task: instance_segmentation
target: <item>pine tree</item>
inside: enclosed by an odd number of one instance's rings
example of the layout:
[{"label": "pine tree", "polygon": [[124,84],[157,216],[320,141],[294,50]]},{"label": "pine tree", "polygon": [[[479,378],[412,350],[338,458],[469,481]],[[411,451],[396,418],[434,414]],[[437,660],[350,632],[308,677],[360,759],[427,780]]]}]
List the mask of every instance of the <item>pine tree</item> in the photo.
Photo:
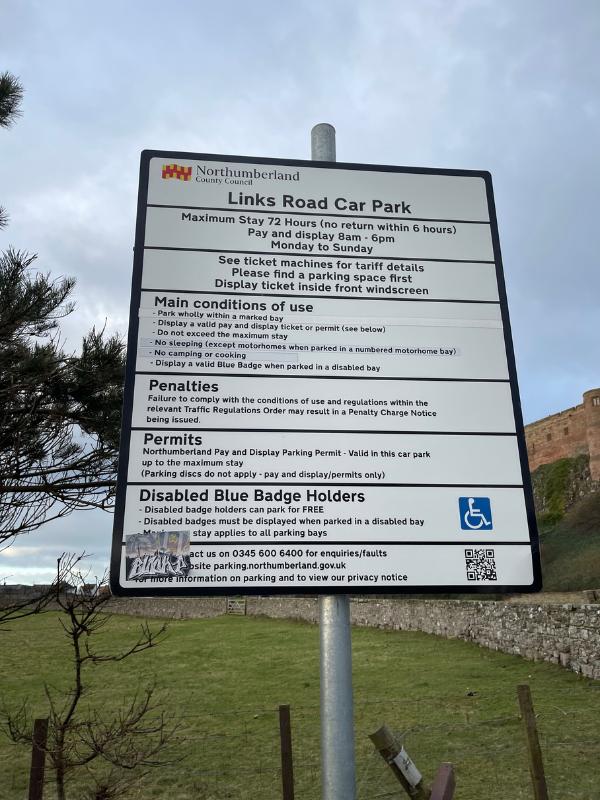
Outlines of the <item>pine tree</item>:
[{"label": "pine tree", "polygon": [[8,72],[0,73],[0,127],[10,127],[16,119],[21,113],[20,105],[23,97],[23,87],[17,78]]},{"label": "pine tree", "polygon": [[[34,269],[36,256],[9,248],[0,255],[0,543],[79,508],[108,508],[112,504],[117,460],[125,346],[119,338],[94,329],[84,338],[80,355],[65,353],[60,341],[60,321],[73,311],[72,294],[75,281],[70,278],[54,279]],[[0,77],[0,127],[8,127],[19,113],[22,89],[17,79],[5,72]]]},{"label": "pine tree", "polygon": [[[11,126],[17,117],[21,115],[20,105],[23,97],[23,90],[22,86],[16,77],[7,72],[0,73],[0,128],[7,128]],[[0,229],[4,228],[7,224],[8,220],[8,216],[4,208],[0,207]]]}]

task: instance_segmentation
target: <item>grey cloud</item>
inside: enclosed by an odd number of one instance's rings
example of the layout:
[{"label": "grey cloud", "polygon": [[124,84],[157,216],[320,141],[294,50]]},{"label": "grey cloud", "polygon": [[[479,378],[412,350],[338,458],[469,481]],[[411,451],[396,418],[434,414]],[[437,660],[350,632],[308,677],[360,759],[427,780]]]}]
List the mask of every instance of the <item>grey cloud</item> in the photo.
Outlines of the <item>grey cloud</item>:
[{"label": "grey cloud", "polygon": [[[338,159],[347,161],[488,169],[493,173],[524,413],[528,421],[577,403],[583,390],[600,384],[598,349],[600,274],[596,264],[600,249],[598,211],[600,108],[599,7],[596,0],[582,0],[568,6],[557,0],[446,0],[347,2],[180,3],[168,11],[158,0],[142,3],[75,4],[58,1],[5,3],[0,39],[4,67],[20,74],[26,89],[24,116],[14,129],[0,133],[0,199],[13,218],[1,241],[40,252],[42,267],[78,277],[78,310],[66,325],[73,347],[84,331],[107,315],[110,327],[123,329],[127,319],[139,152],[145,147],[286,157],[309,157],[309,130],[315,122],[330,121],[338,128]],[[172,24],[179,25],[177,37],[168,35]]]}]

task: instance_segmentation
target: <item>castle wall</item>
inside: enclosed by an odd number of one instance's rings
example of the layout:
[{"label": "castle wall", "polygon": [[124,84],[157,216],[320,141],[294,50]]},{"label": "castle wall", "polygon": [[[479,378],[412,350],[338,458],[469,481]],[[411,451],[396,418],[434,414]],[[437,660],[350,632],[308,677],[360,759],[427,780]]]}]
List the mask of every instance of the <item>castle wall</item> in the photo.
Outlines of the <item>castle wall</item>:
[{"label": "castle wall", "polygon": [[542,464],[550,463],[559,459],[588,453],[588,448],[585,413],[583,404],[542,419],[525,427],[526,439],[530,469],[532,471]]},{"label": "castle wall", "polygon": [[588,450],[590,457],[590,473],[593,480],[600,480],[600,389],[597,389],[584,392],[584,404]]},{"label": "castle wall", "polygon": [[583,403],[525,426],[525,432],[530,470],[533,471],[543,464],[550,463],[562,458],[571,458],[584,454],[590,456],[590,471],[592,480],[600,480],[600,388],[585,392]]}]

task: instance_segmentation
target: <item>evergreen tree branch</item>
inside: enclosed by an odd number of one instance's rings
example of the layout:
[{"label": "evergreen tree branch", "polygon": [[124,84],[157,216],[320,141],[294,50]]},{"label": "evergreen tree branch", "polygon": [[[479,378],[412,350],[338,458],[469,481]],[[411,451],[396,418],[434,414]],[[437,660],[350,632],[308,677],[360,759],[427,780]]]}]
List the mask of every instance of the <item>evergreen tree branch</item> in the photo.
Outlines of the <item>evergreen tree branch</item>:
[{"label": "evergreen tree branch", "polygon": [[24,95],[23,87],[19,80],[13,75],[7,71],[0,73],[0,127],[9,128],[22,113],[20,107]]}]

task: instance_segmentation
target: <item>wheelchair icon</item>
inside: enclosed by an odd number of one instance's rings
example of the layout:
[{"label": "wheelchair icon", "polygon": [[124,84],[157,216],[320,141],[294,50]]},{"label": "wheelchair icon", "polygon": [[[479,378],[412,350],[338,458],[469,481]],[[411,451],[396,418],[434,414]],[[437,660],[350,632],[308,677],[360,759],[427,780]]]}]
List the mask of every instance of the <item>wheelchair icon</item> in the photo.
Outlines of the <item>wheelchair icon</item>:
[{"label": "wheelchair icon", "polygon": [[484,497],[459,497],[459,507],[461,526],[461,530],[480,530],[484,531],[493,529],[490,498]]}]

